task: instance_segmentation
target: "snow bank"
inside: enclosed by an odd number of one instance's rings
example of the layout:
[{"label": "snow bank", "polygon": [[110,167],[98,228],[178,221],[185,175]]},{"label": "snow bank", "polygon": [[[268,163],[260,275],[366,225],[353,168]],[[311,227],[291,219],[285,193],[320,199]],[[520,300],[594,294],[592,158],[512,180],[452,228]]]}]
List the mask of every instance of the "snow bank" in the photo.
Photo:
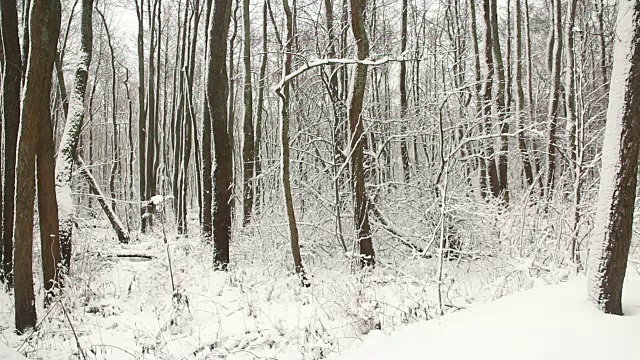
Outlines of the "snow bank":
[{"label": "snow bank", "polygon": [[428,322],[410,325],[388,336],[377,330],[368,335],[361,346],[339,355],[329,356],[330,360],[356,360],[401,359],[406,360],[430,358],[451,360],[462,359],[522,360],[527,359],[583,359],[639,359],[638,346],[640,338],[640,269],[633,265],[627,276],[623,301],[625,317],[606,315],[596,310],[594,306],[585,299],[585,277],[580,277],[559,285],[541,287],[503,298],[492,303],[478,306]]},{"label": "snow bank", "polygon": [[27,359],[12,349],[2,342],[0,342],[0,359],[5,360],[23,360]]}]

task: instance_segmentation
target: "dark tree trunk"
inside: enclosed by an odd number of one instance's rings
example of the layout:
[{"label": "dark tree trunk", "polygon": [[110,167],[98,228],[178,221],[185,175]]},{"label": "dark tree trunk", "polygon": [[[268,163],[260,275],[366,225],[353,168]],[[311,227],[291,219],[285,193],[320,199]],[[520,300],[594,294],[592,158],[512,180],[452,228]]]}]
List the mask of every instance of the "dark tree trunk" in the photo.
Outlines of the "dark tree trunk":
[{"label": "dark tree trunk", "polygon": [[[354,196],[354,221],[360,250],[361,262],[362,267],[375,266],[375,255],[372,242],[370,225],[367,208],[367,198],[365,185],[364,160],[364,141],[362,110],[367,77],[367,65],[359,63],[355,67],[352,85],[349,96],[350,101],[348,112],[351,136],[351,167]],[[366,0],[351,0],[351,23],[353,34],[357,44],[357,58],[364,61],[369,55],[369,41],[366,30],[366,26],[364,17],[366,9]]]},{"label": "dark tree trunk", "polygon": [[588,297],[602,312],[622,315],[622,292],[631,242],[636,191],[638,164],[638,154],[640,146],[640,63],[640,5],[639,1],[621,0],[619,5],[618,26],[626,31],[619,31],[614,56],[614,66],[611,76],[611,95],[609,101],[604,143],[599,196],[594,229],[592,234],[590,257],[588,267]]},{"label": "dark tree trunk", "polygon": [[562,7],[561,0],[553,0],[553,44],[550,55],[549,53],[552,86],[550,91],[550,95],[548,109],[548,119],[549,123],[548,138],[546,188],[547,197],[551,197],[555,187],[555,182],[557,167],[557,131],[559,119],[560,87],[562,48],[562,24],[561,12]]},{"label": "dark tree trunk", "polygon": [[255,185],[253,180],[255,159],[254,131],[253,118],[253,96],[251,76],[251,37],[249,0],[243,0],[243,49],[244,83],[243,96],[244,104],[244,119],[243,130],[244,134],[243,151],[243,160],[244,180],[243,193],[244,197],[243,208],[243,225],[248,224],[252,217],[254,200],[253,193],[253,189]]},{"label": "dark tree trunk", "polygon": [[[283,192],[290,236],[290,242],[294,264],[295,273],[300,276],[303,286],[308,286],[304,268],[302,262],[299,243],[299,236],[294,209],[290,180],[290,153],[289,134],[290,112],[289,106],[290,94],[289,82],[285,82],[282,89],[278,89],[277,93],[281,101],[280,107],[281,115],[280,123],[281,147],[281,172]],[[286,18],[286,37],[283,57],[284,59],[282,75],[283,79],[291,73],[292,69],[292,60],[293,56],[292,52],[295,30],[294,25],[293,12],[289,5],[288,0],[283,0],[283,6]]]},{"label": "dark tree trunk", "polygon": [[214,0],[214,6],[209,33],[209,50],[210,54],[207,75],[207,94],[213,131],[215,148],[215,160],[217,165],[214,171],[213,180],[215,188],[214,198],[215,202],[213,213],[214,241],[214,265],[221,269],[226,269],[229,261],[229,245],[231,233],[231,188],[233,175],[232,162],[232,152],[227,131],[227,105],[228,81],[226,65],[227,41],[231,11],[232,0]]},{"label": "dark tree trunk", "polygon": [[[203,235],[206,242],[210,242],[212,235],[212,195],[213,191],[212,174],[212,146],[211,141],[212,133],[210,111],[207,96],[206,82],[204,82],[203,114],[202,123],[203,121],[202,150],[202,161],[203,165],[202,184],[202,225]],[[205,33],[205,44],[207,57],[210,50],[208,49],[209,43],[209,30],[210,17],[213,5],[211,0],[206,0]],[[205,62],[205,69],[208,65]]]},{"label": "dark tree trunk", "polygon": [[145,80],[144,57],[144,21],[143,17],[144,7],[144,0],[135,0],[136,12],[138,24],[137,44],[138,66],[138,134],[139,191],[141,223],[141,232],[146,232],[149,222],[149,218],[145,204],[146,198],[146,170],[147,166],[146,161],[146,142],[147,136],[145,102]]},{"label": "dark tree trunk", "polygon": [[[493,125],[492,116],[493,80],[495,73],[493,54],[492,50],[493,46],[493,39],[491,21],[491,0],[483,0],[483,6],[484,34],[484,42],[485,46],[484,53],[484,59],[487,71],[482,90],[483,96],[483,111],[485,130],[485,134],[491,134]],[[489,186],[494,197],[499,197],[500,193],[500,187],[497,168],[494,154],[493,141],[485,145],[486,164]]]},{"label": "dark tree trunk", "polygon": [[[406,61],[400,61],[400,76],[399,80],[400,92],[400,106],[401,128],[401,133],[402,137],[400,143],[401,160],[403,172],[403,178],[405,182],[409,182],[410,178],[410,163],[408,146],[408,142],[406,134],[407,130],[407,121],[408,105],[406,80],[407,74]],[[407,0],[402,0],[402,7],[401,38],[401,54],[405,54],[407,46],[407,23],[408,7]]]},{"label": "dark tree trunk", "polygon": [[38,124],[39,128],[37,150],[37,190],[39,223],[41,244],[43,277],[43,285],[46,293],[45,298],[45,306],[49,304],[50,298],[53,294],[53,288],[58,285],[61,259],[59,232],[59,219],[57,199],[55,188],[55,148],[51,115],[49,104],[49,96],[43,96],[41,107],[43,114],[39,119]]},{"label": "dark tree trunk", "polygon": [[61,6],[58,0],[34,0],[30,9],[30,56],[26,72],[21,111],[21,121],[16,164],[16,175],[20,180],[17,184],[15,202],[17,210],[15,220],[14,240],[15,246],[15,325],[18,332],[23,333],[30,328],[35,328],[36,322],[35,300],[33,286],[32,258],[35,185],[35,166],[40,124],[38,118],[50,122],[49,109],[51,86],[51,78],[61,22]]},{"label": "dark tree trunk", "polygon": [[2,117],[4,152],[4,175],[2,183],[3,211],[4,216],[2,220],[2,276],[7,282],[7,286],[12,286],[13,254],[13,245],[12,241],[14,221],[15,174],[16,160],[16,150],[20,117],[20,90],[22,78],[22,71],[20,53],[20,47],[18,35],[18,20],[16,0],[1,0],[0,5],[0,18],[2,29],[2,45],[5,56],[3,70],[2,93]]},{"label": "dark tree trunk", "polygon": [[265,110],[264,105],[264,100],[265,80],[268,57],[268,41],[267,22],[268,0],[265,0],[263,6],[262,21],[262,50],[260,68],[258,83],[258,90],[256,116],[255,130],[254,159],[255,165],[254,190],[255,211],[259,211],[261,192],[261,183],[260,176],[262,172],[261,157],[262,130],[263,114]]}]

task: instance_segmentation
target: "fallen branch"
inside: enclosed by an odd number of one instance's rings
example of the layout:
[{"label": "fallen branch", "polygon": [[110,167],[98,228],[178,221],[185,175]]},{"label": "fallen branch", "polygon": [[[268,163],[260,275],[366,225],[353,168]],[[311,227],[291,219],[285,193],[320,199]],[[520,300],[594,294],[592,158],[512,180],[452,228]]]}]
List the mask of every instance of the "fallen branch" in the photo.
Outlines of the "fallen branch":
[{"label": "fallen branch", "polygon": [[382,228],[388,232],[394,237],[402,244],[406,246],[416,252],[423,253],[424,251],[422,248],[416,245],[412,242],[406,239],[398,230],[393,227],[388,219],[384,215],[373,201],[369,198],[369,208],[382,226]]},{"label": "fallen branch", "polygon": [[124,228],[117,216],[115,212],[105,198],[97,183],[81,157],[76,153],[74,158],[79,167],[79,172],[87,182],[92,193],[97,197],[98,201],[110,222],[117,235],[119,241],[124,244],[129,243],[129,233]]}]

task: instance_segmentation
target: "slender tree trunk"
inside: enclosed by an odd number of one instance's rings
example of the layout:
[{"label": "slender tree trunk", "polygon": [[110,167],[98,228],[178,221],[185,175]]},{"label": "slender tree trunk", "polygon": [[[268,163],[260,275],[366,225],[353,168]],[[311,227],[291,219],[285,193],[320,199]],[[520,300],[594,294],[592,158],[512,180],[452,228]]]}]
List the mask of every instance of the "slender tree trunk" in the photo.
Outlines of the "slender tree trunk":
[{"label": "slender tree trunk", "polygon": [[135,0],[136,12],[138,24],[137,44],[138,66],[138,152],[139,174],[139,198],[140,202],[141,232],[146,232],[149,224],[149,214],[147,214],[147,207],[144,205],[146,200],[146,171],[147,167],[146,150],[147,128],[146,123],[145,96],[145,80],[144,57],[144,0]]},{"label": "slender tree trunk", "polygon": [[515,69],[514,83],[516,100],[515,99],[517,121],[519,133],[518,136],[518,144],[522,160],[525,177],[528,186],[532,187],[534,183],[534,177],[525,136],[523,129],[525,105],[524,92],[522,84],[522,63],[523,59],[522,54],[522,13],[521,0],[515,0],[515,46],[516,50]]},{"label": "slender tree trunk", "polygon": [[[289,107],[290,91],[288,82],[286,82],[281,90],[278,90],[277,94],[280,98],[281,124],[280,132],[281,138],[281,171],[283,192],[289,228],[291,247],[294,263],[295,272],[300,276],[303,286],[309,286],[305,273],[300,252],[299,240],[299,236],[294,209],[290,180],[290,155],[289,132],[289,122],[290,116]],[[284,49],[283,78],[290,74],[292,70],[292,60],[293,56],[292,52],[294,37],[294,29],[293,12],[289,5],[288,0],[283,0],[283,5],[286,18],[286,40]]]},{"label": "slender tree trunk", "polygon": [[[17,184],[15,199],[16,210],[15,219],[15,228],[13,236],[15,247],[15,324],[17,332],[23,333],[30,328],[35,328],[36,320],[35,298],[33,287],[32,256],[35,189],[35,166],[40,123],[38,119],[42,121],[50,121],[49,110],[51,87],[51,78],[61,22],[61,6],[58,0],[34,0],[29,10],[30,56],[26,70],[25,83],[23,94],[15,176],[21,180]],[[50,277],[51,273],[47,272],[45,276]],[[54,225],[46,221],[47,226]],[[51,264],[47,258],[47,267]]]},{"label": "slender tree trunk", "polygon": [[228,82],[226,65],[227,45],[227,39],[229,27],[232,0],[214,0],[214,5],[209,33],[209,50],[207,82],[207,94],[211,117],[214,138],[216,167],[214,171],[213,180],[215,188],[213,217],[214,237],[214,265],[222,270],[226,269],[229,261],[229,245],[231,234],[231,190],[233,174],[232,161],[232,151],[227,130],[227,110]]},{"label": "slender tree trunk", "polygon": [[[485,131],[486,134],[491,134],[493,125],[492,116],[493,80],[495,73],[495,69],[493,55],[493,40],[491,20],[491,4],[492,0],[483,0],[484,38],[484,59],[487,71],[485,79],[482,85],[483,101],[483,112]],[[500,197],[500,187],[496,162],[494,157],[493,140],[489,144],[485,145],[485,150],[487,170],[488,174],[489,186],[494,197]]]},{"label": "slender tree trunk", "polygon": [[551,65],[551,77],[552,85],[550,93],[549,104],[548,108],[549,134],[547,155],[546,194],[550,198],[554,190],[557,167],[557,130],[559,118],[560,89],[560,85],[562,50],[562,26],[561,9],[562,7],[561,0],[553,0],[553,28],[554,38],[552,51],[550,55]]},{"label": "slender tree trunk", "polygon": [[494,60],[493,62],[494,70],[497,80],[497,93],[495,94],[497,115],[498,122],[501,130],[500,147],[500,152],[497,157],[499,178],[497,190],[496,192],[501,198],[503,205],[508,206],[510,199],[508,185],[508,142],[509,124],[506,118],[507,107],[505,94],[506,90],[505,71],[499,35],[497,7],[497,0],[491,0],[491,45],[493,48]]},{"label": "slender tree trunk", "polygon": [[602,84],[608,84],[607,58],[606,43],[606,38],[604,22],[604,0],[594,0],[595,7],[598,26],[599,36],[600,65],[600,69],[602,80]]},{"label": "slender tree trunk", "polygon": [[120,169],[119,164],[120,155],[119,154],[119,148],[118,129],[116,113],[117,111],[117,89],[116,84],[117,78],[116,73],[114,48],[112,42],[110,32],[103,13],[98,8],[96,10],[102,21],[104,27],[108,45],[110,50],[111,80],[111,117],[113,136],[112,140],[113,146],[113,163],[111,169],[109,181],[109,188],[112,201],[111,207],[115,210],[116,208],[116,196],[115,181]]},{"label": "slender tree trunk", "polygon": [[[406,61],[400,61],[400,106],[401,130],[402,138],[400,144],[401,160],[403,172],[403,177],[405,182],[409,182],[410,178],[410,166],[408,144],[406,133],[407,132],[406,119],[408,111],[407,91],[406,80],[407,74]],[[407,28],[407,21],[408,7],[407,0],[403,0],[402,3],[401,41],[401,54],[405,54],[407,46],[407,39],[408,35]]]},{"label": "slender tree trunk", "polygon": [[602,312],[622,315],[622,292],[631,242],[636,191],[638,164],[638,154],[640,146],[640,115],[637,110],[640,106],[640,5],[639,1],[621,0],[619,4],[617,26],[619,30],[614,52],[614,65],[611,77],[611,94],[608,107],[603,152],[600,186],[596,216],[591,241],[591,249],[587,272],[588,280],[588,297]]},{"label": "slender tree trunk", "polygon": [[[476,0],[468,0],[470,31],[470,36],[472,44],[474,61],[473,60],[474,88],[474,92],[475,106],[474,110],[476,118],[481,119],[484,107],[483,106],[482,81],[481,77],[480,54],[478,40],[476,16]],[[481,151],[478,164],[479,170],[479,180],[481,197],[486,198],[488,194],[486,166],[486,160],[484,155],[484,151]],[[484,125],[481,123],[479,127],[480,133],[484,134]]]},{"label": "slender tree trunk", "polygon": [[574,214],[572,224],[572,234],[570,254],[573,261],[577,261],[576,247],[579,230],[579,224],[581,216],[580,212],[581,192],[582,183],[581,178],[581,165],[579,159],[582,155],[579,155],[578,116],[576,109],[576,96],[574,34],[574,29],[576,14],[577,0],[572,0],[568,1],[566,32],[565,61],[566,65],[565,84],[565,100],[567,129],[569,133],[570,165],[574,170]]},{"label": "slender tree trunk", "polygon": [[93,0],[81,0],[81,43],[79,60],[75,71],[73,91],[70,98],[69,114],[65,126],[56,163],[56,189],[60,220],[60,242],[64,271],[70,272],[72,242],[73,218],[75,210],[75,206],[73,202],[71,184],[72,170],[82,124],[84,119],[85,95],[88,77],[88,70],[91,62],[93,38],[92,22]]},{"label": "slender tree trunk", "polygon": [[[213,191],[212,174],[212,146],[211,141],[212,133],[211,118],[207,94],[207,89],[206,82],[204,82],[203,116],[202,155],[203,164],[202,193],[203,204],[202,205],[202,223],[203,235],[206,242],[210,242],[212,234],[212,195]],[[206,58],[208,58],[211,50],[209,48],[209,27],[211,14],[213,5],[212,0],[206,0],[205,35]],[[207,72],[209,64],[205,63],[204,65]]]},{"label": "slender tree trunk", "polygon": [[268,58],[268,41],[267,22],[268,0],[265,0],[263,5],[262,20],[262,50],[258,86],[257,107],[256,112],[254,160],[255,164],[254,191],[255,209],[259,210],[261,194],[261,175],[262,171],[261,156],[262,132],[263,114],[265,110],[264,105],[264,100],[265,80]]},{"label": "slender tree trunk", "polygon": [[228,108],[227,133],[228,134],[232,157],[232,183],[230,204],[232,215],[232,219],[234,218],[236,209],[236,192],[237,174],[236,172],[238,168],[236,154],[235,123],[235,110],[236,90],[235,85],[236,81],[235,54],[235,48],[238,25],[238,21],[237,12],[239,8],[240,0],[233,0],[235,4],[232,13],[233,29],[229,41],[229,70],[229,87],[227,104]]},{"label": "slender tree trunk", "polygon": [[243,0],[243,54],[244,76],[244,125],[243,159],[244,181],[243,192],[244,196],[243,209],[243,225],[247,225],[252,216],[254,199],[253,196],[253,189],[255,185],[253,177],[254,175],[255,153],[254,135],[253,114],[253,97],[251,75],[251,37],[249,0]]},{"label": "slender tree trunk", "polygon": [[[367,208],[368,199],[366,194],[363,152],[364,142],[362,110],[367,77],[367,65],[359,63],[355,67],[349,98],[349,107],[348,111],[351,136],[351,166],[354,195],[354,221],[356,229],[357,239],[360,248],[361,266],[375,266],[375,257]],[[351,25],[354,38],[357,44],[357,58],[364,61],[369,55],[369,43],[364,16],[367,8],[366,0],[351,0]]]},{"label": "slender tree trunk", "polygon": [[18,130],[20,122],[20,92],[22,77],[22,62],[20,56],[20,45],[18,35],[18,20],[16,0],[1,0],[0,5],[0,13],[2,45],[5,57],[3,69],[2,94],[2,118],[4,154],[4,173],[2,184],[3,210],[2,229],[1,233],[2,239],[2,276],[8,286],[12,287],[13,255],[13,248],[14,206],[15,186],[16,150],[18,138]]}]

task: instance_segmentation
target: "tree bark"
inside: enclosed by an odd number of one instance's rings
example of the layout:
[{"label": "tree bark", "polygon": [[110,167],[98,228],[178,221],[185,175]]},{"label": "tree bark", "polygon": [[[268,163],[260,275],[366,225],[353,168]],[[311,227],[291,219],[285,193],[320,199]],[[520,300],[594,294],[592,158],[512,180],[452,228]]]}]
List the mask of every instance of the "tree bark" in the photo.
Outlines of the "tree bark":
[{"label": "tree bark", "polygon": [[34,0],[29,10],[30,56],[26,71],[24,92],[22,101],[16,165],[16,178],[21,179],[17,184],[15,199],[16,210],[15,217],[15,227],[13,237],[15,245],[15,310],[15,324],[17,332],[22,333],[36,325],[35,297],[33,287],[32,256],[35,189],[35,164],[40,125],[38,119],[49,121],[49,98],[51,91],[51,78],[61,22],[61,6],[58,0]]},{"label": "tree bark", "polygon": [[495,95],[497,115],[498,122],[500,126],[502,136],[500,138],[500,151],[497,157],[499,178],[498,179],[498,186],[496,192],[503,204],[508,207],[510,198],[508,184],[508,142],[509,124],[506,118],[507,105],[506,100],[506,93],[505,68],[503,60],[498,27],[497,0],[491,0],[491,45],[493,49],[494,58],[493,65],[497,83],[497,91]]},{"label": "tree bark", "polygon": [[[491,4],[492,0],[483,0],[483,6],[484,34],[484,60],[487,71],[485,78],[482,85],[483,101],[483,121],[486,134],[491,134],[493,125],[492,117],[493,79],[495,75],[495,69],[493,55],[493,38],[491,20]],[[485,152],[489,186],[494,197],[500,197],[500,187],[496,162],[494,155],[494,143],[485,144]]]},{"label": "tree bark", "polygon": [[553,46],[550,56],[551,64],[551,76],[552,86],[550,90],[550,95],[548,109],[548,122],[549,120],[548,131],[549,135],[547,155],[546,195],[550,198],[555,187],[555,182],[557,167],[557,132],[559,112],[560,94],[561,59],[562,57],[562,28],[561,9],[562,7],[561,0],[553,0]]},{"label": "tree bark", "polygon": [[116,194],[115,185],[116,177],[120,171],[120,163],[118,129],[116,116],[117,102],[117,91],[116,82],[117,80],[116,73],[114,48],[112,43],[110,31],[103,13],[98,8],[96,10],[102,21],[107,39],[107,43],[110,50],[111,82],[111,117],[113,136],[112,140],[113,146],[113,163],[111,169],[109,181],[109,188],[112,201],[111,207],[115,210],[116,206]]},{"label": "tree bark", "polygon": [[77,164],[79,168],[79,173],[83,176],[87,183],[91,192],[95,195],[116,234],[120,243],[127,244],[131,238],[120,221],[115,212],[110,206],[108,201],[103,194],[94,178],[81,157],[77,153],[73,159]]},{"label": "tree bark", "polygon": [[[399,80],[400,92],[400,101],[401,133],[402,137],[400,143],[401,160],[403,172],[403,178],[405,182],[409,182],[410,178],[410,165],[408,145],[408,141],[406,136],[407,128],[406,124],[408,109],[407,93],[406,78],[407,76],[406,61],[400,61],[400,76]],[[405,55],[407,44],[407,39],[408,35],[407,30],[407,23],[408,7],[407,0],[402,1],[401,41],[401,54]]]},{"label": "tree bark", "polygon": [[525,135],[523,129],[525,105],[524,92],[522,84],[522,75],[523,77],[522,64],[523,59],[522,54],[522,13],[521,0],[515,0],[515,46],[516,50],[515,69],[514,83],[516,102],[515,100],[516,110],[516,114],[519,133],[517,138],[525,176],[528,187],[532,187],[534,183],[534,177]]},{"label": "tree bark", "polygon": [[256,113],[254,156],[255,165],[254,192],[255,210],[253,211],[259,211],[261,195],[261,175],[262,171],[261,156],[262,133],[263,113],[265,112],[264,103],[265,80],[268,58],[268,39],[267,24],[268,0],[265,0],[263,5],[262,20],[262,50],[260,67],[258,85],[257,106]]},{"label": "tree bark", "polygon": [[18,136],[18,130],[20,122],[20,92],[23,70],[20,55],[20,46],[18,34],[18,20],[16,0],[2,0],[0,4],[0,15],[2,43],[5,59],[3,69],[2,94],[2,117],[4,152],[4,174],[2,183],[3,213],[1,237],[2,235],[2,278],[6,280],[6,284],[10,287],[13,283],[12,279],[13,261],[13,245],[14,207],[15,185],[16,151]]},{"label": "tree bark", "polygon": [[249,0],[243,0],[243,54],[244,76],[244,88],[243,92],[244,108],[244,125],[243,160],[244,180],[243,193],[244,197],[243,208],[243,225],[248,224],[252,217],[254,200],[253,196],[254,180],[255,149],[254,140],[253,111],[253,97],[251,75],[251,38]]},{"label": "tree bark", "polygon": [[[281,146],[281,169],[282,185],[290,236],[290,240],[295,272],[300,276],[303,286],[308,286],[304,268],[302,262],[299,243],[299,235],[296,220],[290,182],[290,155],[289,132],[289,117],[290,119],[289,105],[290,91],[288,82],[285,82],[282,88],[277,90],[277,93],[280,98],[280,109],[281,115],[280,124]],[[294,37],[294,29],[293,12],[289,5],[288,0],[283,0],[283,6],[286,18],[286,35],[283,58],[284,58],[282,78],[286,78],[292,71],[292,60],[293,56],[292,52]]]},{"label": "tree bark", "polygon": [[146,200],[146,142],[147,137],[146,122],[145,97],[145,80],[144,57],[144,0],[135,0],[136,12],[138,25],[137,44],[138,66],[138,143],[139,192],[141,225],[141,232],[146,232],[149,224],[149,218],[147,214],[147,208],[144,204]]},{"label": "tree bark", "polygon": [[56,191],[55,174],[55,148],[51,115],[49,104],[49,96],[43,96],[41,108],[44,115],[38,119],[37,163],[37,190],[39,223],[41,244],[43,277],[43,284],[45,292],[44,306],[49,305],[50,299],[53,294],[53,288],[58,285],[61,259],[59,232],[59,218]]},{"label": "tree bark", "polygon": [[213,180],[215,188],[214,198],[215,202],[213,213],[214,241],[214,264],[217,268],[226,269],[229,261],[229,245],[231,233],[231,210],[230,203],[233,172],[232,167],[232,152],[227,131],[227,105],[228,81],[226,65],[227,41],[231,11],[232,0],[214,0],[214,5],[209,33],[209,52],[207,76],[207,94],[214,137],[215,155],[215,161],[217,165],[214,171]]},{"label": "tree bark", "polygon": [[[212,147],[211,140],[212,134],[211,119],[209,105],[207,98],[207,85],[204,81],[204,86],[202,128],[203,128],[202,143],[202,160],[203,164],[202,191],[202,225],[203,235],[207,243],[211,242],[212,232],[212,195],[213,191],[212,174]],[[205,29],[205,36],[206,58],[208,58],[210,53],[209,44],[209,27],[211,14],[213,5],[212,0],[206,0]],[[204,63],[205,71],[207,71],[208,63]]]},{"label": "tree bark", "polygon": [[[360,262],[362,267],[375,266],[375,255],[372,242],[370,224],[368,215],[364,168],[364,156],[363,152],[364,142],[362,110],[367,77],[367,65],[359,63],[355,67],[349,98],[349,107],[348,112],[351,136],[351,162],[352,180],[354,192],[354,222],[360,250]],[[351,0],[351,24],[353,35],[357,44],[357,58],[364,61],[369,55],[369,44],[364,17],[367,5],[366,0]]]},{"label": "tree bark", "polygon": [[621,0],[619,4],[617,27],[618,40],[614,52],[614,65],[611,77],[611,85],[604,142],[600,186],[596,216],[591,241],[591,249],[587,272],[588,280],[588,297],[602,312],[622,315],[622,292],[632,235],[633,217],[636,193],[638,162],[638,153],[640,146],[640,114],[637,109],[640,108],[640,5],[639,1]]},{"label": "tree bark", "polygon": [[73,91],[70,98],[69,114],[65,126],[56,163],[56,189],[60,220],[60,240],[64,270],[68,273],[70,269],[72,242],[73,218],[75,208],[72,197],[71,181],[73,164],[79,139],[80,131],[84,118],[84,107],[85,95],[88,77],[88,70],[91,62],[93,38],[92,23],[93,0],[81,0],[81,43],[79,60],[75,71]]}]

